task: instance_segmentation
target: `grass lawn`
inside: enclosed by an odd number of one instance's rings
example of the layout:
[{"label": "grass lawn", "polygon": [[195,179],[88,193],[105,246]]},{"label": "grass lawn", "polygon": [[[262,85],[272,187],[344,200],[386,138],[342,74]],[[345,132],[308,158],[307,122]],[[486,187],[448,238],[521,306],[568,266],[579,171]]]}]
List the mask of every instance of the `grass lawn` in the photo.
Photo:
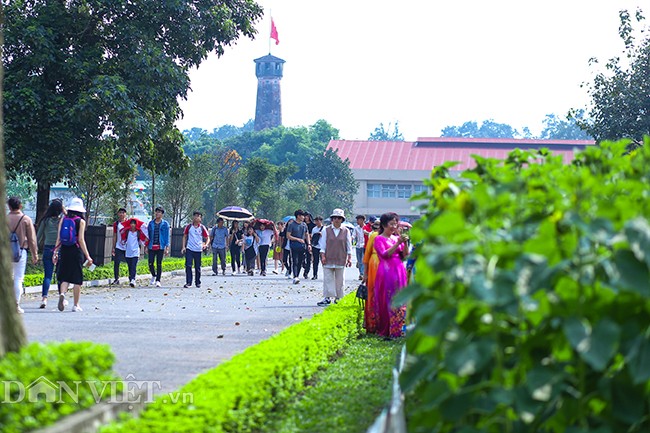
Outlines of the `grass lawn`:
[{"label": "grass lawn", "polygon": [[348,433],[360,433],[365,432],[391,398],[392,369],[403,344],[403,339],[385,341],[375,336],[364,336],[352,342],[342,355],[331,363],[327,369],[317,374],[313,379],[313,384],[307,390],[292,401],[282,410],[270,416],[266,425],[260,432],[267,433],[321,433],[325,432]]}]

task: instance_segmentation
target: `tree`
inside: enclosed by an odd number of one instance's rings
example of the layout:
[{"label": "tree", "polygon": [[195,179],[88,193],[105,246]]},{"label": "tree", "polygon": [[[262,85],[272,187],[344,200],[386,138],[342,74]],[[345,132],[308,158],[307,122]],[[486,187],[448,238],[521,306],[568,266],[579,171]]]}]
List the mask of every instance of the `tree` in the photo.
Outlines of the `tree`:
[{"label": "tree", "polygon": [[[5,228],[7,223],[5,212],[0,212],[0,359],[8,352],[17,352],[27,341],[25,329],[16,308],[16,301],[13,289],[13,282],[10,258],[11,254],[9,244],[9,232]],[[7,198],[5,194],[6,187],[4,139],[4,128],[2,104],[3,92],[0,92],[0,200],[4,206]],[[4,43],[4,36],[5,20],[3,6],[0,2],[0,48]],[[2,85],[4,72],[4,68],[0,64],[0,90]]]},{"label": "tree", "polygon": [[256,215],[271,219],[275,219],[280,217],[281,204],[284,200],[280,193],[283,184],[294,174],[297,169],[296,165],[292,163],[287,163],[280,166],[272,164],[265,159],[260,157],[252,157],[244,164],[242,176],[242,198],[244,206]]},{"label": "tree", "polygon": [[476,121],[469,121],[460,126],[448,126],[442,129],[441,136],[446,137],[484,138],[513,138],[520,135],[516,129],[509,125],[495,122],[492,119],[483,121],[479,127]]},{"label": "tree", "polygon": [[585,131],[580,128],[576,120],[577,119],[583,119],[584,115],[584,110],[577,110],[571,115],[574,117],[567,117],[566,121],[553,114],[547,114],[543,122],[544,126],[539,138],[544,139],[582,140],[586,140],[593,139]]},{"label": "tree", "polygon": [[386,127],[381,122],[370,135],[368,139],[370,141],[404,141],[404,138],[402,134],[399,130],[398,121],[395,121],[394,127],[390,121]]},{"label": "tree", "polygon": [[[609,60],[605,66],[605,70],[596,74],[592,83],[586,85],[592,101],[588,119],[577,123],[598,141],[630,138],[639,146],[643,141],[643,134],[650,134],[650,37],[646,34],[645,38],[637,43],[635,37],[635,32],[633,20],[639,23],[645,19],[639,9],[633,17],[626,9],[619,13],[620,19],[619,35],[625,44],[624,60],[618,57]],[[591,64],[598,64],[598,59],[591,59]]]},{"label": "tree", "polygon": [[158,173],[164,173],[183,159],[182,149],[183,137],[173,124],[181,114],[179,99],[185,98],[189,89],[189,69],[198,66],[212,50],[220,55],[242,35],[252,38],[256,32],[253,25],[263,11],[253,0],[224,0],[216,3],[212,0],[174,1],[146,0],[134,1],[73,0],[69,1],[13,0],[4,2],[7,16],[6,43],[4,48],[6,129],[8,166],[12,172],[27,172],[37,183],[37,207],[40,214],[48,204],[50,184],[65,179],[68,174],[84,164],[87,151],[101,145],[106,135],[114,138],[118,148],[139,163],[148,156],[151,143],[155,143],[160,158],[148,166]]},{"label": "tree", "polygon": [[342,161],[337,152],[327,148],[327,151],[311,160],[307,168],[307,176],[314,188],[314,193],[313,198],[309,204],[309,209],[314,213],[325,215],[332,211],[335,208],[341,208],[349,212],[352,211],[354,204],[354,197],[358,190],[359,186],[349,165],[349,160]]}]

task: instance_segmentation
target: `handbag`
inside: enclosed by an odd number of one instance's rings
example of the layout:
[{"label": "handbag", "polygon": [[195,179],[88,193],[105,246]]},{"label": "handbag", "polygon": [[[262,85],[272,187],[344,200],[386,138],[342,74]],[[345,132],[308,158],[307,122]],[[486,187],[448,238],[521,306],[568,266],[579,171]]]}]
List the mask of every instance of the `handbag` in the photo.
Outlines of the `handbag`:
[{"label": "handbag", "polygon": [[367,300],[368,294],[368,290],[366,285],[362,283],[358,287],[356,293],[356,297],[361,304],[364,305]]}]

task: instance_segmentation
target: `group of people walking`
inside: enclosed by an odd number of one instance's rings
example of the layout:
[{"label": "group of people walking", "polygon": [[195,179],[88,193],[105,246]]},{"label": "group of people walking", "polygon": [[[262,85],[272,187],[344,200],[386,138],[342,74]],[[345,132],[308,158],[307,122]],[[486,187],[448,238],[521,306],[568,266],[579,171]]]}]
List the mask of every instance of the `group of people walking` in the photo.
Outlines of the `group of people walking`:
[{"label": "group of people walking", "polygon": [[[325,306],[335,303],[344,296],[344,270],[351,266],[353,253],[356,257],[359,277],[368,288],[364,325],[368,332],[391,338],[402,335],[406,307],[392,307],[392,298],[407,282],[404,260],[408,254],[408,236],[401,232],[398,214],[385,213],[377,220],[372,216],[367,223],[364,215],[357,215],[357,226],[344,225],[346,218],[343,209],[334,209],[329,217],[330,224],[325,227],[323,218],[298,209],[288,221],[255,220],[241,223],[234,220],[228,228],[223,218],[218,218],[214,227],[209,231],[202,223],[202,212],[194,211],[191,223],[184,226],[181,252],[185,258],[185,288],[201,286],[201,261],[203,253],[211,247],[213,252],[212,275],[226,274],[226,256],[230,253],[232,274],[254,275],[257,268],[260,276],[267,276],[267,262],[271,248],[274,262],[273,274],[285,272],[285,276],[297,284],[311,272],[313,280],[317,279],[321,267],[323,275],[323,298],[317,305]],[[72,286],[74,303],[71,311],[82,311],[79,301],[84,267],[93,265],[85,240],[86,222],[84,218],[86,210],[80,198],[74,198],[66,209],[60,200],[52,200],[36,231],[32,220],[23,213],[19,197],[12,197],[7,201],[10,211],[7,218],[9,231],[19,248],[14,258],[13,269],[17,312],[23,313],[20,303],[28,250],[35,265],[39,260],[39,245],[43,254],[44,275],[41,308],[46,308],[53,276],[57,276],[59,295],[58,310],[65,311],[67,290]],[[134,287],[141,247],[146,245],[152,286],[161,287],[162,261],[170,252],[170,225],[163,219],[165,210],[157,206],[153,220],[146,224],[135,218],[128,218],[125,208],[118,209],[113,238],[114,277],[110,284],[119,285],[120,264],[126,261],[129,271],[129,285]]]}]

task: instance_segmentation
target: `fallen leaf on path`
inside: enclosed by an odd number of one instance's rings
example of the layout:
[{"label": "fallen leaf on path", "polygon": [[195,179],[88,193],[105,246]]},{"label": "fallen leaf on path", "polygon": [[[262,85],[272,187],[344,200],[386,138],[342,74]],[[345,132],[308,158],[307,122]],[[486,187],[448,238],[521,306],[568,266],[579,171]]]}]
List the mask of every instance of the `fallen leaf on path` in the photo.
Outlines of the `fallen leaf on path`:
[{"label": "fallen leaf on path", "polygon": [[224,337],[224,335],[222,334],[220,335],[218,335],[217,338],[220,339]]},{"label": "fallen leaf on path", "polygon": [[240,324],[240,322],[235,322],[235,326],[239,326]]}]

